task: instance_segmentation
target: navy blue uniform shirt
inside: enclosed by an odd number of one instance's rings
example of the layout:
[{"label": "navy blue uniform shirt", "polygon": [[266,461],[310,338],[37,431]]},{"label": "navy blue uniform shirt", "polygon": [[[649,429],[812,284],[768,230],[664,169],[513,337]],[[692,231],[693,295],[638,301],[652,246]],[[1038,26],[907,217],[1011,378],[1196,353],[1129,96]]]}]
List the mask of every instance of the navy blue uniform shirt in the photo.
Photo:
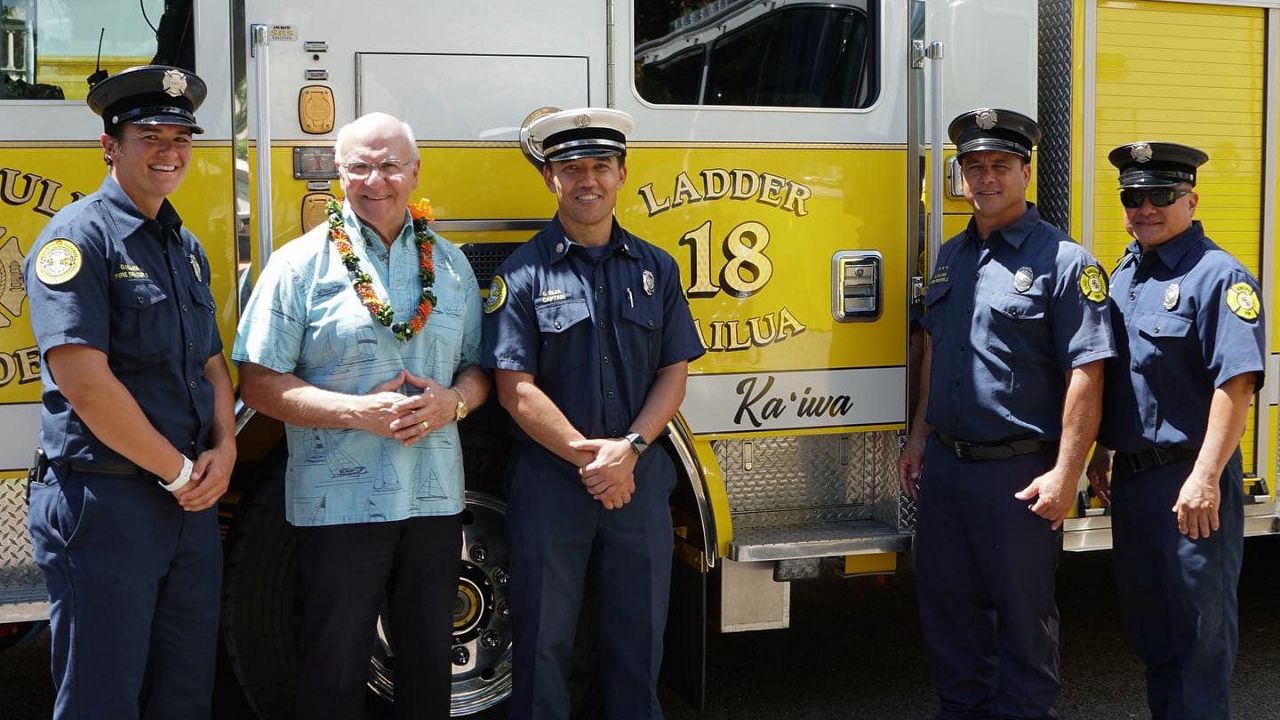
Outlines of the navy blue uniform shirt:
[{"label": "navy blue uniform shirt", "polygon": [[[515,252],[498,268],[485,309],[482,359],[485,368],[530,372],[538,386],[586,438],[622,437],[641,410],[659,368],[696,358],[705,353],[680,286],[679,268],[669,254],[622,229],[615,220],[607,249],[597,263],[585,247],[569,242],[557,217]],[[523,441],[536,444],[520,433]]]},{"label": "navy blue uniform shirt", "polygon": [[[203,374],[207,360],[222,350],[209,283],[211,270],[203,250],[166,199],[155,220],[145,217],[110,175],[97,191],[62,209],[44,228],[24,263],[24,277],[30,301],[32,327],[44,361],[50,349],[67,344],[87,345],[106,353],[110,369],[134,397],[152,425],[182,453],[192,458],[204,449],[213,419],[213,387]],[[45,361],[41,445],[49,459],[123,463],[125,459],[95,438],[57,387],[57,381]]]},{"label": "navy blue uniform shirt", "polygon": [[1137,242],[1132,243],[1113,274],[1111,294],[1120,355],[1106,364],[1103,422],[1098,440],[1110,449],[1133,453],[1152,447],[1198,447],[1203,443],[1214,389],[1233,377],[1248,372],[1257,372],[1257,387],[1262,386],[1265,363],[1265,320],[1256,281],[1231,255],[1206,238],[1200,222],[1195,221],[1187,231],[1144,254]]},{"label": "navy blue uniform shirt", "polygon": [[1067,370],[1115,355],[1107,303],[1105,274],[1088,252],[1055,227],[1041,220],[1030,202],[1025,213],[1009,226],[991,233],[985,243],[979,239],[975,223],[943,245],[925,296],[927,311],[923,323],[930,336],[932,355],[927,421],[937,430],[965,440],[983,442],[1038,436],[1052,441],[1060,437]]}]

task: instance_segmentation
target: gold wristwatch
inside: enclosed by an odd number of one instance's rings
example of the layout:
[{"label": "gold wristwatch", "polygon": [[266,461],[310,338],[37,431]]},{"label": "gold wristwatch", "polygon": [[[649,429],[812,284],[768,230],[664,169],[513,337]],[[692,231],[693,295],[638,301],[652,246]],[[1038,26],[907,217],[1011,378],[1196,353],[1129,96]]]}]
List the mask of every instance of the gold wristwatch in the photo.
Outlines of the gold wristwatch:
[{"label": "gold wristwatch", "polygon": [[468,407],[464,398],[460,391],[451,387],[451,391],[457,396],[457,402],[455,410],[455,421],[460,421],[466,417],[468,413]]}]

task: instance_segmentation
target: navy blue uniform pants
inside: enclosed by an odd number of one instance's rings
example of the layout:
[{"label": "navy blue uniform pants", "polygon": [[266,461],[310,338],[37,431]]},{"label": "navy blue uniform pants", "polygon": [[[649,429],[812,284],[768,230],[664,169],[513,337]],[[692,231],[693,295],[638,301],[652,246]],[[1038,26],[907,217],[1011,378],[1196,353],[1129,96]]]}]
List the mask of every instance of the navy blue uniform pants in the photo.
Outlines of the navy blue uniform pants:
[{"label": "navy blue uniform pants", "polygon": [[395,719],[445,720],[449,717],[452,673],[450,659],[453,611],[457,598],[461,543],[461,515],[410,518],[400,521],[297,528],[304,600],[303,653],[296,706],[297,718],[362,718],[371,655],[373,651],[379,611],[387,608],[391,648],[395,655]]},{"label": "navy blue uniform pants", "polygon": [[1053,707],[1059,687],[1058,660],[1059,616],[1054,596],[1060,534],[1013,495],[1053,465],[1054,458],[1038,452],[997,461],[963,462],[932,436],[926,448],[913,549],[921,624],[940,705],[938,720],[981,718],[1037,720],[1056,717]]},{"label": "navy blue uniform pants", "polygon": [[570,697],[567,683],[587,572],[594,572],[599,606],[599,661],[604,714],[608,720],[659,720],[663,717],[656,693],[669,595],[673,542],[668,498],[676,479],[670,458],[657,447],[640,458],[635,472],[637,492],[622,509],[607,510],[588,493],[569,464],[540,452],[516,452],[509,472],[507,519],[512,568],[513,688],[510,711],[511,720],[568,720],[570,712]]},{"label": "navy blue uniform pants", "polygon": [[54,710],[55,720],[201,719],[210,717],[219,611],[222,559],[215,508],[195,513],[184,512],[172,496],[149,477],[82,473],[53,465],[30,488],[29,525],[36,559],[46,578],[51,604],[51,666],[57,695]]},{"label": "navy blue uniform pants", "polygon": [[1112,507],[1114,563],[1119,601],[1133,647],[1146,666],[1147,697],[1154,720],[1228,720],[1231,716],[1228,690],[1237,652],[1238,636],[1237,588],[1243,556],[1243,500],[1241,455],[1237,449],[1220,478],[1220,529],[1206,538],[1192,540],[1179,532],[1172,508],[1195,461],[1185,461],[1134,474],[1117,464],[1112,482]]}]

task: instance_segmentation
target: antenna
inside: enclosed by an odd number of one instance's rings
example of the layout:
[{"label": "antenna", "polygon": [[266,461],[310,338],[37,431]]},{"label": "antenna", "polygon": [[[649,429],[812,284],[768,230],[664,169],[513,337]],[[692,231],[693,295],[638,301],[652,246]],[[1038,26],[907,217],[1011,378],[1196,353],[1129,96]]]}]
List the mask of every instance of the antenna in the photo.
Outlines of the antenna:
[{"label": "antenna", "polygon": [[105,26],[100,31],[100,35],[98,47],[96,66],[96,70],[86,80],[91,90],[97,84],[108,77],[108,73],[101,68],[101,60],[102,44],[105,33]]}]

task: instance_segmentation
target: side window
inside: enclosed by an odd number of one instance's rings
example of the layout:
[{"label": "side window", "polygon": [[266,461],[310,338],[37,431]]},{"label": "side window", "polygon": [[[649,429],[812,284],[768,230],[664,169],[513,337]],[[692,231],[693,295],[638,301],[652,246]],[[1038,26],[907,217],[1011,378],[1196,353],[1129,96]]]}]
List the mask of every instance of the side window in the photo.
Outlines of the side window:
[{"label": "side window", "polygon": [[0,0],[0,99],[82,100],[93,82],[128,67],[155,63],[179,66],[194,72],[193,0]]},{"label": "side window", "polygon": [[878,0],[837,0],[821,3],[785,0],[773,3],[734,3],[716,0],[675,3],[665,0],[635,0],[635,58],[636,86],[641,98],[657,104],[824,108],[865,108],[874,103],[879,93],[878,30]]}]

